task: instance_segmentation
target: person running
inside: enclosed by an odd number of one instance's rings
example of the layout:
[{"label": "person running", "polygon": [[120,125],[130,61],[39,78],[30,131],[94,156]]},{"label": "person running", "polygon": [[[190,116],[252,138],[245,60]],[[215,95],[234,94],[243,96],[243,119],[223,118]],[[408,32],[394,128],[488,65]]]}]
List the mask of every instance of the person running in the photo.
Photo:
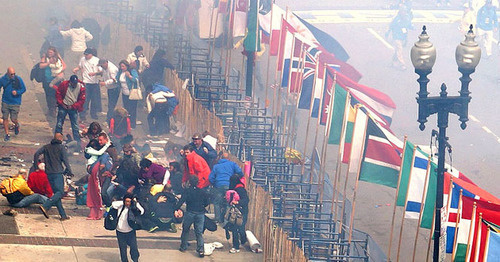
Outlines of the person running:
[{"label": "person running", "polygon": [[11,120],[14,124],[14,129],[15,135],[18,135],[20,131],[20,126],[18,120],[18,116],[20,109],[22,99],[22,95],[26,92],[26,88],[24,83],[21,77],[17,76],[13,67],[9,67],[6,73],[0,80],[0,89],[3,87],[2,103],[1,108],[2,113],[3,125],[5,133],[4,141],[10,141],[9,126],[9,115]]}]

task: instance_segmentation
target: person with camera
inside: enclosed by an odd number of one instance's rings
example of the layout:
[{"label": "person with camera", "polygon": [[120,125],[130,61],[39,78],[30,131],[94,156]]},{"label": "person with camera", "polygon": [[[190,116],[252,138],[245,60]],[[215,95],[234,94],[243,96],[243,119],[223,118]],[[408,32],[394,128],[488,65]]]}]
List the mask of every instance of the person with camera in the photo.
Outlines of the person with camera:
[{"label": "person with camera", "polygon": [[47,212],[52,206],[56,206],[61,217],[61,221],[67,220],[70,218],[65,211],[61,200],[64,195],[64,181],[63,174],[65,173],[69,176],[73,175],[68,159],[67,152],[62,143],[64,136],[60,133],[56,133],[50,143],[37,150],[34,156],[34,163],[38,163],[39,156],[43,154],[44,156],[45,172],[47,173],[47,177],[54,194],[51,198],[46,201],[40,208],[44,216],[48,219],[49,217]]},{"label": "person with camera", "polygon": [[114,201],[112,204],[112,208],[117,210],[118,215],[117,219],[116,230],[117,239],[120,252],[121,262],[128,262],[127,253],[127,246],[131,247],[130,248],[130,254],[132,261],[137,262],[140,255],[137,243],[136,230],[141,228],[137,222],[138,217],[144,214],[144,208],[137,201],[132,194],[128,193],[123,197],[123,201]]}]

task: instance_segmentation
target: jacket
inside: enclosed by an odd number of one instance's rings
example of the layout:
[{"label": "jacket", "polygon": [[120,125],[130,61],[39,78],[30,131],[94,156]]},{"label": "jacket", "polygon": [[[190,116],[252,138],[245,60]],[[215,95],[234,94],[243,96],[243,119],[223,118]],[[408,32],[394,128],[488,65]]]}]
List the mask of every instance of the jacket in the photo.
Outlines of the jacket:
[{"label": "jacket", "polygon": [[[133,88],[138,88],[138,82],[139,76],[137,70],[133,69],[131,69],[130,72],[131,76],[135,79],[133,80],[132,80],[127,77],[126,78],[126,82],[129,90],[131,90]],[[119,70],[117,74],[116,75],[116,80],[118,84],[119,86],[120,84],[120,77],[123,72],[122,70]]]},{"label": "jacket", "polygon": [[[86,98],[86,94],[85,87],[84,83],[79,80],[80,88],[80,92],[76,102],[72,105],[71,104],[71,109],[77,110],[78,112],[82,112],[83,110],[83,106]],[[67,92],[69,85],[69,80],[66,80],[59,84],[56,89],[56,96],[57,104],[62,106],[64,104],[63,102]]]},{"label": "jacket", "polygon": [[39,194],[44,195],[50,198],[53,194],[53,191],[47,177],[47,175],[44,170],[39,170],[33,172],[29,174],[27,182],[29,187],[34,192]]},{"label": "jacket", "polygon": [[189,175],[195,175],[199,178],[198,188],[203,188],[207,187],[210,183],[208,179],[210,173],[210,169],[208,165],[204,159],[200,156],[194,152],[190,152],[192,153],[186,155],[187,165],[188,168],[185,171],[182,182],[188,181]]},{"label": "jacket", "polygon": [[145,67],[149,67],[149,63],[144,55],[137,58],[136,54],[133,52],[127,56],[126,60],[129,64],[133,62],[134,61],[139,60],[139,64],[135,66],[137,66],[137,68],[138,72],[141,73],[147,68]]},{"label": "jacket", "polygon": [[15,204],[22,200],[26,196],[31,195],[34,193],[29,187],[25,179],[20,175],[8,178],[7,178],[2,181],[0,185],[0,191],[7,199],[10,204]]},{"label": "jacket", "polygon": [[72,41],[71,48],[72,52],[84,52],[87,48],[86,42],[92,40],[93,38],[92,34],[91,34],[86,30],[82,27],[78,28],[72,28],[68,30],[64,31],[60,31],[61,35],[65,38],[66,38],[70,37]]},{"label": "jacket", "polygon": [[[174,213],[177,202],[176,196],[171,193],[165,192],[161,192],[157,194],[150,200],[151,210],[151,211],[155,213],[155,217],[167,218],[171,218],[174,217]],[[166,202],[164,202],[158,203],[157,201],[160,196],[165,196],[166,198]]]},{"label": "jacket", "polygon": [[183,193],[181,198],[174,209],[177,210],[181,207],[184,202],[186,203],[186,211],[200,213],[206,213],[205,207],[209,205],[209,197],[207,193],[203,190],[197,187],[190,187],[186,189]]},{"label": "jacket", "polygon": [[243,175],[241,168],[234,162],[227,159],[220,159],[217,164],[214,165],[212,170],[209,176],[209,182],[217,188],[225,186],[229,186],[229,182],[230,178],[233,174],[238,174],[241,178]]},{"label": "jacket", "polygon": [[[212,166],[214,163],[215,158],[216,160],[217,154],[217,153],[213,147],[208,143],[204,141],[203,141],[201,146],[198,149],[195,145],[193,141],[189,144],[194,147],[195,152],[205,160],[209,166]],[[206,147],[208,151],[208,153],[205,153],[204,148]]]},{"label": "jacket", "polygon": [[[37,150],[34,156],[34,163],[38,163],[39,155],[44,154],[45,172],[48,174],[62,174],[66,169],[71,175],[72,173],[71,168],[68,159],[66,150],[62,144],[62,141],[56,139],[52,139],[50,143]],[[63,162],[65,167],[62,166]]]},{"label": "jacket", "polygon": [[[26,93],[26,87],[23,81],[19,76],[15,75],[13,79],[10,79],[8,75],[6,73],[4,76],[0,78],[0,90],[2,87],[4,88],[2,98],[2,102],[3,102],[10,105],[19,105],[21,104],[21,100],[22,94]],[[17,95],[12,95],[12,91],[17,91]]]}]

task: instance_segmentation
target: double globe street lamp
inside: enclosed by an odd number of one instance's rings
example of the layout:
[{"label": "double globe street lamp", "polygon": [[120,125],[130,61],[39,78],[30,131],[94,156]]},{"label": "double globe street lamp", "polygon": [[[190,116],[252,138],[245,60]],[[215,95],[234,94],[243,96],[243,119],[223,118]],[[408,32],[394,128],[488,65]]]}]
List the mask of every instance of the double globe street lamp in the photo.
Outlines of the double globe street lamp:
[{"label": "double globe street lamp", "polygon": [[429,80],[427,76],[432,72],[432,68],[436,60],[436,49],[430,41],[426,31],[426,26],[423,26],[423,31],[419,36],[419,40],[415,43],[411,50],[411,60],[415,69],[415,73],[419,75],[418,82],[420,86],[417,99],[418,107],[418,121],[420,130],[424,130],[427,119],[430,115],[437,114],[437,125],[439,129],[438,138],[438,152],[437,185],[435,212],[434,235],[434,246],[433,261],[442,261],[445,254],[444,250],[440,250],[440,246],[444,246],[444,236],[442,236],[441,213],[443,205],[443,193],[445,156],[445,152],[447,145],[446,129],[448,126],[448,118],[450,113],[458,115],[461,123],[460,127],[465,130],[468,119],[468,105],[471,99],[469,90],[470,76],[474,71],[480,60],[481,56],[481,49],[474,40],[475,36],[472,30],[473,26],[471,24],[469,32],[465,35],[465,40],[460,43],[456,48],[455,57],[458,67],[458,71],[463,75],[460,78],[461,84],[461,88],[459,92],[459,96],[448,96],[446,84],[442,84],[439,96],[430,96],[427,87]]}]

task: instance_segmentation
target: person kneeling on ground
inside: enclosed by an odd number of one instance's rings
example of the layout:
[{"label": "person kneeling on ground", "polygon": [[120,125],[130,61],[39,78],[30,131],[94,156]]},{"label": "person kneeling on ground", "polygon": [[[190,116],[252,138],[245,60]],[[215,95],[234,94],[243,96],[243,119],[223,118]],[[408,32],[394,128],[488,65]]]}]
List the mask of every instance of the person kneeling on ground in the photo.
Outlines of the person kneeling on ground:
[{"label": "person kneeling on ground", "polygon": [[0,191],[7,199],[10,206],[20,208],[27,207],[34,203],[43,204],[47,201],[47,197],[33,192],[29,187],[25,179],[27,171],[22,168],[19,173],[9,178],[3,180],[0,185]]},{"label": "person kneeling on ground", "polygon": [[174,209],[177,203],[177,199],[172,191],[172,185],[168,184],[164,186],[163,191],[158,193],[152,197],[150,201],[151,219],[152,224],[149,230],[150,234],[151,233],[157,230],[166,230],[173,233],[177,232],[174,216]]}]

